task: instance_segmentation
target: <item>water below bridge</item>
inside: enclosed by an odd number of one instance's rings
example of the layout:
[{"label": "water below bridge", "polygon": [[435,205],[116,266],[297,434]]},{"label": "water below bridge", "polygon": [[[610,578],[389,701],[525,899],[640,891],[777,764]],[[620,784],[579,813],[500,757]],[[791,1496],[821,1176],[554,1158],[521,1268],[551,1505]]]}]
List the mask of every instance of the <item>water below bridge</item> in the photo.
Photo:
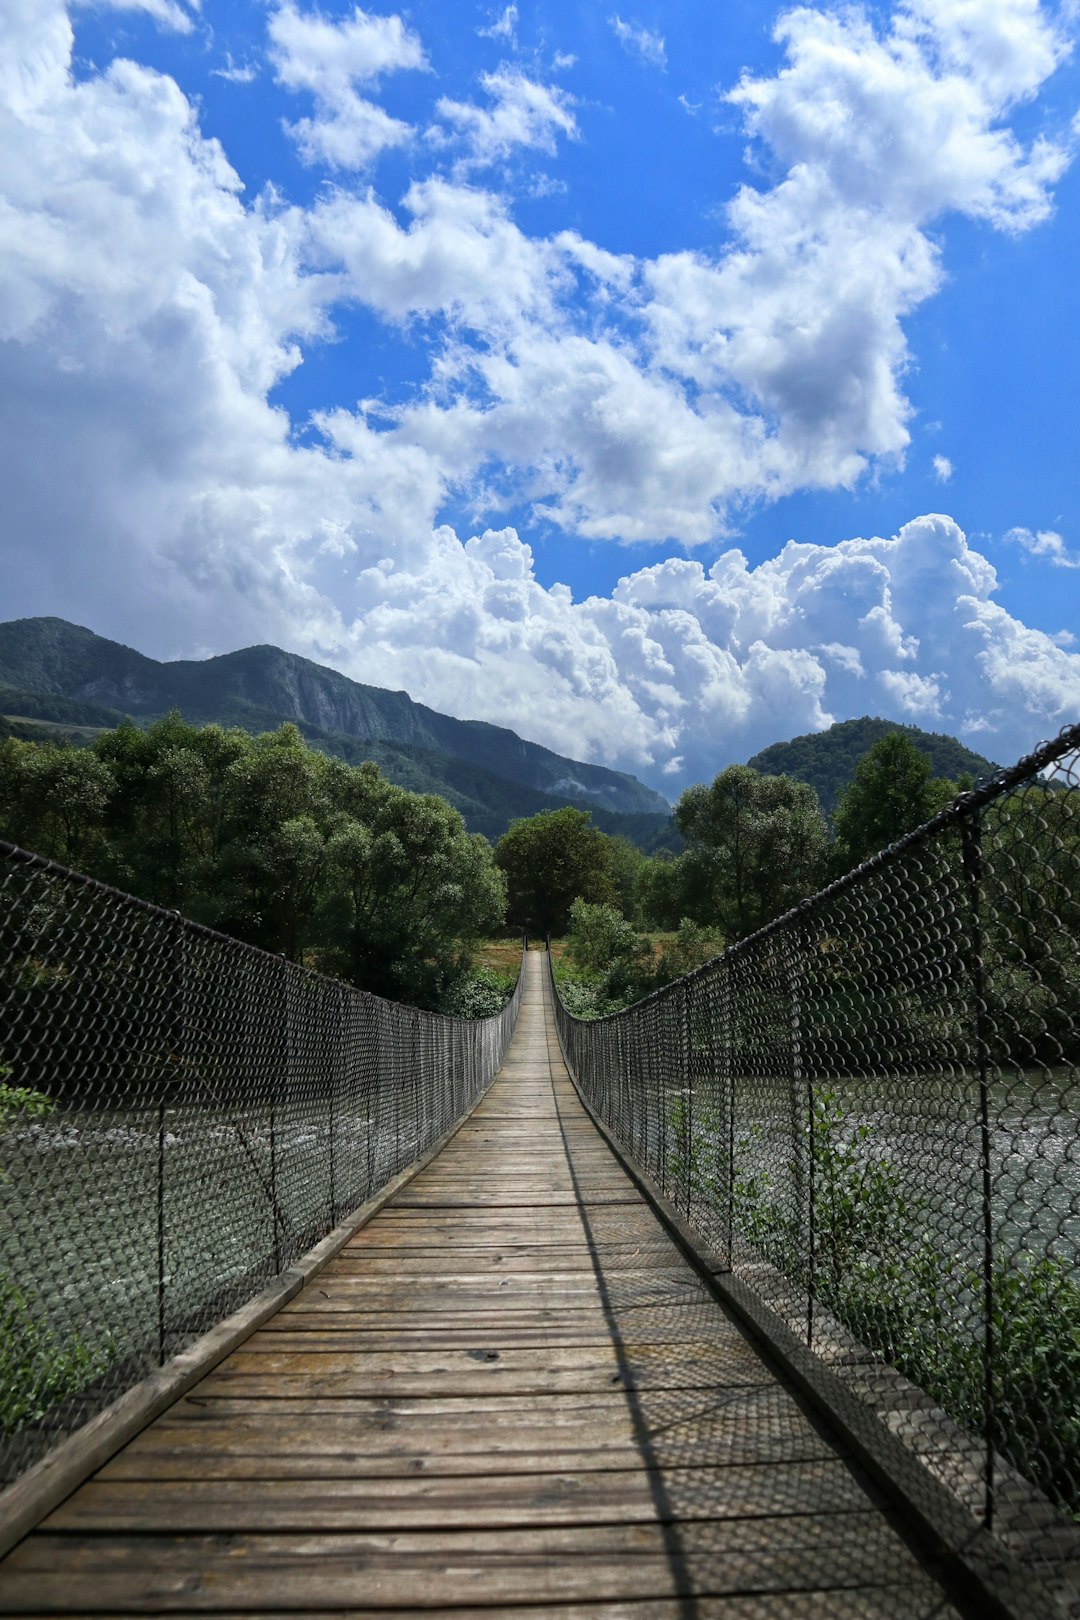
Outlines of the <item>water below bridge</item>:
[{"label": "water below bridge", "polygon": [[828,1429],[715,1299],[589,1120],[559,1057],[543,957],[530,953],[521,1019],[504,1068],[482,1102],[437,1158],[397,1193],[299,1295],[60,1505],[0,1565],[2,1614],[176,1613],[503,1614],[636,1620],[688,1615],[738,1620],[942,1617],[976,1613],[940,1584],[930,1558],[900,1525]]}]

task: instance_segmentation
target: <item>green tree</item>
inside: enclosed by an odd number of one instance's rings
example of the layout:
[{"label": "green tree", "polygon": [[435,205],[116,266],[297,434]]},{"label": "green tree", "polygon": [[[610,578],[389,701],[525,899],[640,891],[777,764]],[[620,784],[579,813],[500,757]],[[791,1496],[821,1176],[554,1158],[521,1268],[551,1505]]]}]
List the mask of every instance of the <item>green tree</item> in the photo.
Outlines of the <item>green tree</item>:
[{"label": "green tree", "polygon": [[710,784],[692,787],[683,794],[675,809],[675,821],[689,844],[680,862],[682,880],[697,897],[694,910],[684,913],[699,922],[718,924],[729,938],[742,938],[814,890],[822,875],[827,845],[827,829],[813,788],[784,776],[763,776],[745,765],[731,765]]},{"label": "green tree", "polygon": [[331,816],[335,785],[348,770],[308,747],[295,725],[284,724],[275,732],[259,736],[235,758],[226,771],[227,813],[216,874],[219,926],[245,940],[298,959],[312,934],[325,864],[325,840]]},{"label": "green tree", "polygon": [[67,746],[35,745],[8,739],[0,747],[0,812],[5,836],[41,854],[71,866],[84,868],[104,860],[108,849],[104,830],[105,814],[114,783],[110,773],[92,752]]},{"label": "green tree", "polygon": [[231,768],[254,749],[253,738],[238,729],[227,732],[216,726],[196,727],[173,712],[143,731],[129,721],[98,739],[94,751],[112,775],[114,785],[106,823],[112,852],[110,877],[160,905],[184,910],[209,923],[219,922],[219,910],[214,896],[217,865],[225,839],[232,787]]},{"label": "green tree", "polygon": [[[353,767],[309,747],[293,724],[255,738],[242,731],[193,726],[173,712],[143,732],[129,722],[102,736],[93,750],[56,749],[6,739],[0,746],[0,833],[253,944],[340,974],[377,993],[434,1007],[468,968],[476,939],[501,927],[505,909],[505,882],[485,839],[468,834],[461,816],[439,797],[417,795],[387,782],[373,763]],[[38,974],[34,994],[49,990]]]},{"label": "green tree", "polygon": [[611,905],[616,899],[609,839],[594,826],[588,812],[569,807],[541,813],[513,822],[495,847],[495,860],[506,876],[509,922],[536,935],[562,935],[568,926],[571,906],[576,899]]},{"label": "green tree", "polygon": [[461,815],[440,798],[413,794],[387,782],[370,762],[354,769],[335,767],[336,807],[327,842],[327,892],[321,915],[329,945],[328,962],[356,983],[383,995],[436,1007],[470,962],[474,942],[502,926],[505,910],[505,885],[486,839],[468,833]]},{"label": "green tree", "polygon": [[638,934],[624,916],[613,906],[605,904],[592,904],[579,898],[572,903],[566,955],[587,977],[600,978],[617,965],[629,972],[644,975],[647,964],[651,965],[651,949],[648,939]]},{"label": "green tree", "polygon": [[687,916],[680,920],[675,940],[664,949],[656,968],[657,983],[665,983],[689,973],[721,954],[724,947],[724,937],[715,930],[710,930]]},{"label": "green tree", "polygon": [[945,806],[958,790],[953,782],[931,776],[931,764],[904,733],[897,731],[879,740],[856,767],[854,779],[842,793],[832,819],[837,841],[836,858],[838,870],[846,870],[915,828]]},{"label": "green tree", "polygon": [[649,856],[624,836],[606,835],[608,844],[609,874],[616,896],[616,902],[623,915],[636,923],[641,922],[639,903],[645,870],[652,864]]},{"label": "green tree", "polygon": [[643,926],[663,930],[675,930],[683,918],[696,917],[699,907],[704,911],[706,925],[711,913],[711,904],[707,893],[702,897],[697,880],[697,868],[701,862],[686,851],[677,856],[662,850],[657,855],[647,859],[638,875],[635,899],[635,917]]}]

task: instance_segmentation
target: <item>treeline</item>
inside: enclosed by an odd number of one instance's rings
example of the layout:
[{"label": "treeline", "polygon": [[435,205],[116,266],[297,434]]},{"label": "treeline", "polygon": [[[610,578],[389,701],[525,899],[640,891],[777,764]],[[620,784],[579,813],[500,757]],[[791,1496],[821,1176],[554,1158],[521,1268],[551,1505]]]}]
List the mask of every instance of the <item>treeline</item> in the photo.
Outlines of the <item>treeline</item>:
[{"label": "treeline", "polygon": [[91,749],[37,745],[10,738],[0,743],[0,836],[260,947],[310,964],[385,996],[433,1007],[449,1005],[469,967],[475,942],[502,926],[506,888],[486,839],[467,833],[462,817],[439,797],[412,793],[387,782],[373,763],[350,766],[310,748],[292,724],[256,738],[238,729],[191,725],[174,713],[143,731],[130,722],[102,735]]},{"label": "treeline", "polygon": [[[192,725],[175,712],[144,730],[127,721],[83,749],[5,738],[0,744],[0,836],[263,948],[310,964],[389,997],[467,1013],[495,1010],[505,986],[468,976],[475,943],[506,925],[561,937],[573,924],[580,972],[594,985],[596,1006],[625,1004],[745,935],[813,889],[833,870],[922,819],[955,791],[955,784],[930,780],[926,761],[901,737],[886,739],[864,763],[835,817],[833,841],[813,790],[803,783],[734,766],[683,795],[674,815],[686,849],[650,856],[622,837],[604,834],[586,811],[568,808],[519,819],[492,850],[443,799],[391,785],[370,760],[354,766],[309,747],[292,724],[254,738],[244,730]],[[670,935],[660,949],[644,936],[648,929]]]},{"label": "treeline", "polygon": [[832,879],[934,814],[971,782],[932,777],[928,759],[899,731],[880,740],[859,765],[829,824],[812,787],[791,777],[762,774],[746,765],[730,765],[709,784],[688,788],[675,807],[674,820],[686,846],[682,853],[649,856],[622,840],[603,837],[583,813],[567,809],[517,822],[497,845],[496,856],[507,877],[510,919],[531,931],[566,937],[568,965],[561,968],[566,1000],[581,1016],[616,1010],[720,952],[726,944],[747,936]]},{"label": "treeline", "polygon": [[859,764],[884,737],[899,733],[928,760],[932,775],[954,781],[969,775],[975,782],[993,775],[1000,767],[949,735],[928,732],[911,725],[899,726],[882,718],[864,717],[835,723],[824,731],[794,737],[788,741],[775,743],[755,754],[747,763],[761,774],[790,776],[814,786],[826,816],[834,813],[844,788],[850,783]]},{"label": "treeline", "polygon": [[[126,722],[85,748],[0,741],[0,836],[254,944],[335,974],[382,995],[470,1017],[495,1011],[510,990],[504,973],[473,969],[477,944],[507,927],[566,940],[559,959],[573,1011],[592,1016],[626,1005],[745,937],[875,851],[926,820],[970,783],[932,776],[929,761],[901,731],[882,738],[863,759],[828,822],[810,785],[736,764],[682,794],[673,815],[685,849],[652,855],[599,829],[585,809],[548,810],[516,821],[492,849],[443,799],[391,785],[372,761],[353,766],[311,748],[291,724],[259,737],[213,725],[195,727],[174,713],[145,730]],[[1076,797],[1035,785],[995,806],[996,846],[985,859],[989,902],[987,1010],[1023,1029],[1058,1022],[1057,1005],[1076,1006],[1074,976],[1060,942],[1075,938],[1080,841]]]}]

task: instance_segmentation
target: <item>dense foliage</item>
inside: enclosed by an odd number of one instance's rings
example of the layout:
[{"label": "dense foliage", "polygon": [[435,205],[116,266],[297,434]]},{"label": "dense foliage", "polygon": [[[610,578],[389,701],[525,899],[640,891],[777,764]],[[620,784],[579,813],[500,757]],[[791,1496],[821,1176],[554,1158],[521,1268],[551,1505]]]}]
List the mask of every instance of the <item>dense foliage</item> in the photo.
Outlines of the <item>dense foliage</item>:
[{"label": "dense foliage", "polygon": [[92,749],[38,747],[10,738],[0,744],[0,835],[268,950],[316,964],[380,994],[436,1007],[467,966],[473,941],[502,924],[505,885],[484,839],[468,834],[458,813],[438,797],[412,794],[387,782],[371,762],[353,768],[308,747],[294,726],[255,738],[241,730],[194,726],[173,714],[144,731],[129,723],[103,735]]},{"label": "dense foliage", "polygon": [[[979,1315],[985,1284],[966,1257],[948,1254],[924,1195],[876,1143],[871,1125],[849,1118],[834,1092],[815,1087],[812,1096],[813,1128],[808,1137],[814,1193],[814,1255],[807,1250],[805,1218],[792,1213],[790,1201],[773,1172],[755,1165],[756,1143],[748,1136],[736,1143],[737,1169],[733,1189],[735,1227],[769,1263],[808,1288],[812,1263],[816,1301],[833,1312],[861,1340],[920,1387],[971,1434],[985,1432],[985,1351]],[[1073,1516],[1080,1514],[1080,1289],[1072,1266],[1059,1256],[1023,1254],[994,1260],[990,1281],[996,1448],[1056,1503]],[[698,1196],[719,1196],[704,1155],[692,1148],[688,1171]],[[716,1121],[698,1121],[703,1136],[716,1129]]]},{"label": "dense foliage", "polygon": [[851,782],[860,761],[885,735],[900,734],[929,762],[931,774],[953,780],[966,775],[977,781],[994,774],[998,768],[993,762],[967,748],[951,736],[926,732],[914,726],[903,726],[878,718],[864,717],[834,724],[826,730],[777,743],[755,754],[747,763],[760,773],[789,775],[814,787],[824,812],[829,816],[836,808],[841,792]]},{"label": "dense foliage", "polygon": [[763,776],[748,767],[735,765],[720,773],[709,786],[691,787],[676,805],[676,822],[690,846],[683,860],[699,899],[696,914],[703,921],[700,907],[705,906],[707,916],[716,919],[729,938],[743,938],[814,890],[824,873],[828,833],[814,790],[788,777]]},{"label": "dense foliage", "polygon": [[675,932],[639,933],[615,907],[578,901],[572,906],[564,953],[554,964],[562,1001],[575,1017],[594,1018],[616,1012],[718,955],[724,946],[722,936],[686,918]]},{"label": "dense foliage", "polygon": [[495,847],[495,858],[506,879],[509,922],[535,935],[561,935],[568,924],[572,903],[578,898],[594,902],[611,902],[615,897],[610,841],[593,825],[588,812],[569,808],[544,812],[513,823]]},{"label": "dense foliage", "polygon": [[837,842],[835,865],[842,870],[855,865],[929,819],[954,799],[962,784],[932,776],[930,761],[903,732],[895,731],[880,739],[858,764],[853,779],[842,792],[832,819]]}]

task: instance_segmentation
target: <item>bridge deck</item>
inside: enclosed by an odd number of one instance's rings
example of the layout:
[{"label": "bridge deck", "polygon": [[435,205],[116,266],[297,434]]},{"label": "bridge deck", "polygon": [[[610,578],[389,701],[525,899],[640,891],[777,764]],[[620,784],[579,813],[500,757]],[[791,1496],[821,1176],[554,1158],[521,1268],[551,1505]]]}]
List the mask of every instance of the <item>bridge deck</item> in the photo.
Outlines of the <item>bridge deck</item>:
[{"label": "bridge deck", "polygon": [[465,1128],[298,1297],[64,1503],[0,1565],[2,1613],[174,1612],[178,1613],[471,1611],[646,1620],[679,1615],[751,1620],[958,1614],[829,1434],[708,1294],[589,1121],[559,1059],[542,958],[531,954],[520,1025],[503,1072]]}]

